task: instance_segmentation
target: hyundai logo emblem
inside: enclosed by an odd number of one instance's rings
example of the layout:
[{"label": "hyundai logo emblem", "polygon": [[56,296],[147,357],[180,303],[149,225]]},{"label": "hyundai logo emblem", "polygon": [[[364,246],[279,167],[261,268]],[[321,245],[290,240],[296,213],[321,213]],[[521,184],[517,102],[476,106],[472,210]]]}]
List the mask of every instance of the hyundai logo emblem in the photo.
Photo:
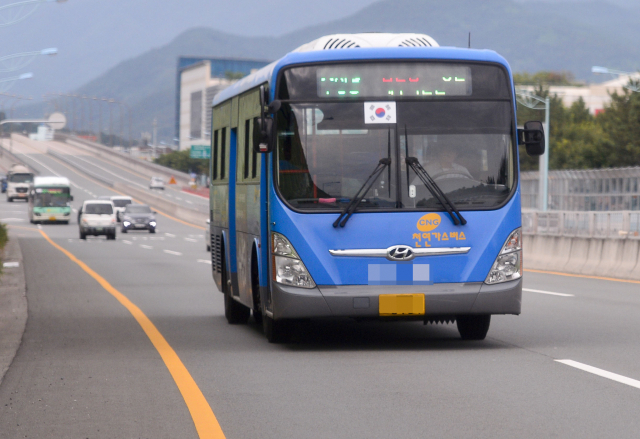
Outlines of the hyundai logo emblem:
[{"label": "hyundai logo emblem", "polygon": [[397,245],[391,247],[387,249],[387,259],[393,261],[409,261],[415,259],[415,254],[412,248],[408,246],[401,245]]}]

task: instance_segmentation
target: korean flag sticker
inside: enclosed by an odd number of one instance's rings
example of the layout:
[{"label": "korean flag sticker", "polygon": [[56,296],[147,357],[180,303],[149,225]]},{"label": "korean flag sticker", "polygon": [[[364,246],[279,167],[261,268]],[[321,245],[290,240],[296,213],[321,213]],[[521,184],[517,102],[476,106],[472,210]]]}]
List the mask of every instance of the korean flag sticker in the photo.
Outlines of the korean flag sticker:
[{"label": "korean flag sticker", "polygon": [[364,102],[364,118],[366,124],[383,124],[396,123],[396,102]]}]

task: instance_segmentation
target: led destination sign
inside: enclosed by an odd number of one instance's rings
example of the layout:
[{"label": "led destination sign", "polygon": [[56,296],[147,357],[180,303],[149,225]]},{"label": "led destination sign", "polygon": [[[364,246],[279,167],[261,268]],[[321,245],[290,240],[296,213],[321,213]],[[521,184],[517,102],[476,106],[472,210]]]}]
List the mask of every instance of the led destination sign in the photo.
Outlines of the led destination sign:
[{"label": "led destination sign", "polygon": [[431,99],[446,96],[470,96],[472,92],[472,85],[471,68],[467,66],[450,64],[387,63],[379,64],[340,65],[317,68],[316,73],[318,97],[325,98],[404,98],[420,98]]}]

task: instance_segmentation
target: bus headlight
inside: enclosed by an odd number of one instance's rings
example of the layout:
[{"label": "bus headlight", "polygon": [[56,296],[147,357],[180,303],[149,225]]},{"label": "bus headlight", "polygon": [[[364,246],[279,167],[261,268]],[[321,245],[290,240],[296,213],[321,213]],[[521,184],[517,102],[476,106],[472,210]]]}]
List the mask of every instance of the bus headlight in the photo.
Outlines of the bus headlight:
[{"label": "bus headlight", "polygon": [[486,284],[495,284],[518,279],[522,276],[522,245],[521,243],[522,233],[520,228],[513,231],[503,246],[492,267],[485,281]]},{"label": "bus headlight", "polygon": [[274,232],[272,235],[272,257],[273,277],[276,282],[287,285],[304,288],[315,288],[316,284],[295,250],[289,241],[283,235]]}]

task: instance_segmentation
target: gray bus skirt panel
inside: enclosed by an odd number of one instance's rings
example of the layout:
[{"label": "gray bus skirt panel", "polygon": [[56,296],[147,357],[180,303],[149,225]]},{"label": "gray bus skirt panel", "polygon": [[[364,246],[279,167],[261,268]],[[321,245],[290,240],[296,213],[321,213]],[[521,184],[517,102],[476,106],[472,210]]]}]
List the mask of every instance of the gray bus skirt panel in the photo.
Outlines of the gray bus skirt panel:
[{"label": "gray bus skirt panel", "polygon": [[272,283],[272,299],[274,307],[274,318],[353,317],[379,317],[379,296],[383,294],[425,294],[425,316],[449,316],[463,314],[521,314],[522,279],[517,280],[494,285],[487,285],[483,283],[447,283],[427,285],[321,285],[312,289],[298,288]]}]

